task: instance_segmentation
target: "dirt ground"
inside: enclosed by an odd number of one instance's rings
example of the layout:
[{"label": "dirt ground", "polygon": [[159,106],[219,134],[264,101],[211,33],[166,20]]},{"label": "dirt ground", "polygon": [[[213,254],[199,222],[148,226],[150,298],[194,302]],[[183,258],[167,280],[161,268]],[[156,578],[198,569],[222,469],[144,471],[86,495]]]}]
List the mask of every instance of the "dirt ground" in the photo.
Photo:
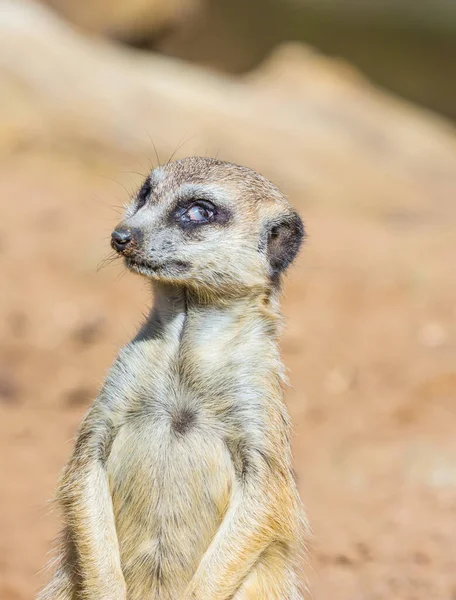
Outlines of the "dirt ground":
[{"label": "dirt ground", "polygon": [[[350,206],[307,203],[305,197],[291,199],[304,218],[309,236],[306,247],[288,278],[283,306],[287,324],[281,346],[292,384],[286,398],[295,425],[294,454],[301,494],[313,529],[306,573],[314,600],[456,600],[456,206],[430,199],[426,205],[412,206],[393,200],[388,208],[359,202]],[[108,253],[108,236],[117,219],[116,208],[123,202],[140,177],[123,171],[123,165],[102,166],[64,155],[40,155],[23,150],[0,163],[0,193],[2,212],[0,227],[0,599],[26,600],[48,576],[42,569],[58,529],[58,517],[49,507],[58,475],[71,448],[72,436],[120,345],[131,337],[150,299],[143,281],[113,265],[96,272],[101,259]]]}]

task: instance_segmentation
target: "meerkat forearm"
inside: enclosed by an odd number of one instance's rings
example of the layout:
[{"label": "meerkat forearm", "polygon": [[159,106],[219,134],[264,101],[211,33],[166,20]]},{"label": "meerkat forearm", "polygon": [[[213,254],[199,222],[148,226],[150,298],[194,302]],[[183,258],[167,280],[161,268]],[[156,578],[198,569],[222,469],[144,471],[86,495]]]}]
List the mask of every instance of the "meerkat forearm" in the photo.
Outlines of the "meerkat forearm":
[{"label": "meerkat forearm", "polygon": [[111,496],[107,473],[98,449],[101,444],[100,434],[106,426],[104,424],[84,423],[76,443],[77,450],[70,461],[62,480],[59,493],[59,499],[63,509],[64,517],[68,529],[71,533],[71,540],[78,563],[73,568],[77,569],[79,593],[84,600],[124,600],[126,591],[122,571]]},{"label": "meerkat forearm", "polygon": [[106,472],[100,464],[94,463],[86,467],[83,473],[79,473],[77,488],[73,490],[67,501],[67,506],[65,511],[66,521],[71,526],[73,540],[78,558],[78,569],[80,580],[81,594],[85,600],[125,600],[125,583],[122,572],[110,492]]},{"label": "meerkat forearm", "polygon": [[[288,461],[288,425],[280,405],[271,404],[264,395],[262,404],[268,408],[250,412],[251,423],[244,423],[245,428],[241,438],[245,442],[229,443],[232,457],[237,467],[237,480],[228,510],[215,536],[200,563],[181,600],[227,600],[233,598],[249,575],[264,558],[270,548],[276,544],[283,546],[292,543],[301,525],[296,517],[296,497],[293,493],[292,473]],[[250,430],[266,428],[268,423],[282,421],[283,430],[278,436],[274,431],[268,438]],[[275,590],[270,590],[268,598],[275,598]],[[247,388],[244,394],[250,394]]]},{"label": "meerkat forearm", "polygon": [[237,490],[230,507],[215,537],[201,561],[181,600],[226,600],[231,599],[258,560],[274,539],[274,529],[271,525],[274,520],[274,507],[267,505],[264,501],[264,497],[259,501],[259,488],[252,485],[244,485]]}]

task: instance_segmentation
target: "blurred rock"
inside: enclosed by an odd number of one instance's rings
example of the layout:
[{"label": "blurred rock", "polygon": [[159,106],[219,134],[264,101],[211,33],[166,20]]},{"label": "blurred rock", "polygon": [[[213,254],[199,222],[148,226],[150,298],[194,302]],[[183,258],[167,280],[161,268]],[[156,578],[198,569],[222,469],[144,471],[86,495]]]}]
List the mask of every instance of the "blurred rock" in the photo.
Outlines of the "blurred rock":
[{"label": "blurred rock", "polygon": [[152,37],[158,32],[175,27],[184,21],[188,16],[199,5],[199,0],[74,0],[41,0],[42,3],[50,6],[74,24],[88,31],[123,39],[134,40],[139,38]]},{"label": "blurred rock", "polygon": [[282,46],[256,73],[243,79],[227,78],[181,62],[116,46],[80,35],[44,6],[25,0],[1,0],[0,5],[0,83],[3,105],[0,117],[0,151],[8,153],[29,144],[70,148],[75,152],[108,158],[114,154],[139,158],[153,156],[152,140],[161,155],[169,157],[181,141],[192,137],[193,142],[185,145],[185,154],[206,153],[249,165],[265,173],[292,194],[308,202],[322,202],[384,212],[412,206],[418,212],[431,204],[434,212],[453,203],[456,186],[456,138],[454,130],[446,121],[411,106],[377,90],[346,64],[329,60],[299,45]]},{"label": "blurred rock", "polygon": [[373,80],[397,94],[442,113],[456,121],[456,78],[452,77],[456,56],[456,2],[452,0],[370,0],[363,1],[343,0],[211,0],[204,3],[204,10],[199,11],[192,20],[161,40],[157,47],[165,53],[220,70],[238,73],[252,70],[279,44],[287,40],[303,41],[319,49],[328,56],[343,57],[357,66]]}]

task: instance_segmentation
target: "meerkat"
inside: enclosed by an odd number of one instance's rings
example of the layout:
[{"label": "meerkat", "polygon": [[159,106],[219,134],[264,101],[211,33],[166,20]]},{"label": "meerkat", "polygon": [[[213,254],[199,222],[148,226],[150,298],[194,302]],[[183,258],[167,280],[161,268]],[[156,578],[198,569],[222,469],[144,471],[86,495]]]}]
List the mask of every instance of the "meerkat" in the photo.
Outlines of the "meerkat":
[{"label": "meerkat", "polygon": [[192,156],[153,170],[129,205],[123,220],[112,233],[112,244],[129,269],[151,281],[154,301],[149,317],[132,341],[119,354],[98,396],[80,426],[74,449],[62,476],[57,496],[63,515],[64,524],[54,576],[37,598],[48,600],[301,600],[300,555],[307,527],[291,464],[290,421],[283,399],[284,372],[277,345],[280,323],[278,299],[282,275],[298,253],[304,232],[301,219],[274,184],[251,169],[213,159]]}]

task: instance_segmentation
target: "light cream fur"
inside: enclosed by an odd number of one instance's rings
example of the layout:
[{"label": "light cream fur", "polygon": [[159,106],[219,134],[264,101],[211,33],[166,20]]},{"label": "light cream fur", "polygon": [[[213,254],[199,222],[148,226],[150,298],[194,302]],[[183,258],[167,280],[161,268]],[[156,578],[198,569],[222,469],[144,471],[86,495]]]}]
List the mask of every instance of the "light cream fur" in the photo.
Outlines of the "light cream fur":
[{"label": "light cream fur", "polygon": [[[122,226],[140,228],[144,240],[127,257],[153,261],[154,269],[129,264],[152,281],[154,301],[150,316],[133,341],[120,351],[101,391],[81,425],[72,455],[61,479],[58,496],[65,524],[53,579],[39,595],[39,600],[301,600],[301,552],[306,526],[291,467],[290,422],[282,397],[283,370],[277,346],[279,323],[277,278],[273,283],[268,254],[268,228],[294,212],[278,190],[265,179],[250,170],[217,161],[194,158],[169,164],[151,175],[152,191],[146,207],[136,210],[134,198]],[[208,195],[223,202],[231,218],[222,226],[209,226],[195,235],[180,232],[166,216],[177,194]],[[185,269],[176,271],[168,256],[188,263]]]}]

